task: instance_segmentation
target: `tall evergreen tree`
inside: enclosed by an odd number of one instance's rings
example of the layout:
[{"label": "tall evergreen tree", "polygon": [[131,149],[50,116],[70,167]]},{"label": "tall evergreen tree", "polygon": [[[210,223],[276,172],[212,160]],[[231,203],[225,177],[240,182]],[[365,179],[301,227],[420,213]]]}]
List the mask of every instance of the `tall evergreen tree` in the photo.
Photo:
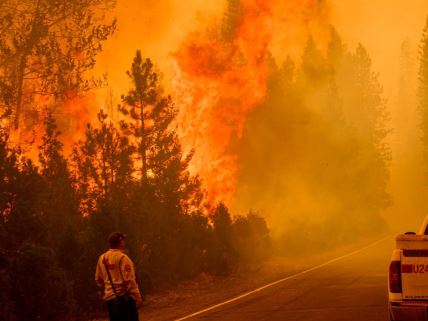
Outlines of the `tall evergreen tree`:
[{"label": "tall evergreen tree", "polygon": [[237,29],[242,21],[243,17],[243,8],[241,0],[227,0],[227,8],[223,18],[221,32],[224,40],[229,40],[233,39],[236,34]]},{"label": "tall evergreen tree", "polygon": [[328,77],[329,73],[328,67],[326,63],[326,60],[322,53],[317,47],[311,35],[308,40],[304,51],[302,57],[302,63],[301,67],[300,80],[303,84],[310,83],[315,90],[319,86],[324,86],[324,80]]},{"label": "tall evergreen tree", "polygon": [[126,73],[131,80],[134,87],[125,95],[122,96],[123,104],[119,106],[119,111],[126,116],[128,116],[126,120],[121,122],[123,131],[132,135],[137,142],[138,157],[141,162],[140,170],[141,180],[142,184],[148,184],[148,177],[154,173],[149,173],[148,162],[149,152],[153,144],[152,123],[154,106],[160,103],[164,104],[163,98],[159,98],[159,89],[158,76],[150,59],[143,60],[140,51],[137,51],[132,64],[131,70]]},{"label": "tall evergreen tree", "polygon": [[425,169],[427,178],[426,180],[428,181],[428,17],[424,28],[420,45],[419,58],[419,104],[421,115],[421,119],[422,139],[424,156],[426,167]]},{"label": "tall evergreen tree", "polygon": [[98,210],[105,204],[111,202],[117,195],[123,202],[130,201],[125,196],[130,194],[126,190],[132,180],[132,164],[131,155],[134,150],[125,136],[121,135],[112,122],[107,120],[107,115],[101,110],[98,115],[99,127],[94,127],[88,124],[85,140],[80,142],[74,149],[72,158],[74,171],[74,177],[81,200],[81,210],[86,214],[90,214]]},{"label": "tall evergreen tree", "polygon": [[414,86],[415,82],[414,71],[414,55],[412,46],[410,41],[407,37],[402,43],[400,48],[399,67],[398,100],[398,104],[404,109],[406,108],[402,105],[412,104],[411,98],[414,94]]},{"label": "tall evergreen tree", "polygon": [[1,207],[2,217],[9,239],[5,240],[15,248],[27,241],[32,242],[42,242],[46,231],[42,220],[42,216],[37,207],[39,197],[43,189],[43,182],[37,168],[32,161],[23,155],[22,150],[18,147],[10,146],[8,140],[7,135],[1,137],[0,148],[0,152],[2,155],[0,163],[0,173]]},{"label": "tall evergreen tree", "polygon": [[78,206],[78,200],[72,181],[67,164],[67,160],[63,155],[62,150],[63,146],[59,139],[60,132],[57,130],[57,126],[51,112],[47,110],[47,115],[44,121],[45,130],[39,150],[40,175],[43,181],[43,188],[39,197],[38,210],[43,217],[45,229],[46,244],[58,251],[68,230],[76,232],[81,217]]},{"label": "tall evergreen tree", "polygon": [[334,69],[341,64],[348,51],[347,48],[342,39],[338,33],[336,29],[332,28],[330,35],[330,39],[328,47],[327,58],[328,61],[330,65],[330,67]]},{"label": "tall evergreen tree", "polygon": [[[296,69],[289,61],[281,68],[273,71],[269,82],[267,98],[262,107],[255,110],[249,117],[238,154],[240,161],[238,179],[237,204],[251,200],[252,207],[265,209],[273,219],[285,224],[301,216],[301,221],[288,224],[283,235],[292,235],[301,229],[317,229],[315,236],[308,236],[307,243],[322,248],[343,242],[359,235],[379,230],[382,226],[381,211],[388,206],[389,196],[387,192],[389,149],[384,140],[387,134],[385,102],[382,97],[382,89],[376,75],[372,70],[370,58],[361,45],[353,55],[349,52],[337,33],[333,32],[326,58],[310,37],[303,55],[301,67]],[[324,229],[319,230],[320,223],[312,225],[305,220],[306,216],[323,222]],[[286,238],[285,242],[298,249],[300,244],[293,244],[292,238]],[[354,222],[352,232],[346,229],[350,227],[349,222]],[[340,229],[343,233],[332,233],[332,229]],[[288,208],[290,213],[282,209]]]},{"label": "tall evergreen tree", "polygon": [[[189,174],[188,167],[192,154],[184,155],[176,132],[173,123],[177,114],[177,110],[170,96],[165,95],[159,82],[157,73],[152,62],[148,59],[142,60],[141,51],[137,51],[131,70],[127,73],[132,82],[133,86],[126,95],[122,96],[123,104],[118,108],[125,117],[120,124],[124,132],[131,134],[136,144],[136,158],[140,161],[139,172],[142,186],[149,187],[160,197],[163,203],[169,203],[172,208],[179,208],[180,204],[185,205],[188,209],[197,207],[201,200],[199,192],[199,182],[197,177],[193,177]],[[188,204],[191,199],[193,204]]]},{"label": "tall evergreen tree", "polygon": [[79,261],[84,255],[82,251],[83,218],[83,214],[79,210],[79,198],[70,171],[68,161],[63,154],[63,145],[60,141],[60,133],[57,128],[56,122],[51,111],[47,110],[47,114],[44,121],[45,130],[39,150],[40,173],[43,181],[43,188],[39,196],[38,209],[41,213],[45,228],[45,245],[54,251],[58,260],[58,263],[65,271],[72,287],[76,288],[76,274],[80,267]]}]

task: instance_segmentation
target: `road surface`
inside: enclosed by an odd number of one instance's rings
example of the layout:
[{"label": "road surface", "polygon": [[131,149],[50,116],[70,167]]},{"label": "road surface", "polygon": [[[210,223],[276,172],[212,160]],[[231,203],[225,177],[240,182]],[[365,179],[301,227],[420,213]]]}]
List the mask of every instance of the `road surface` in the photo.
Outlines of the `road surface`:
[{"label": "road surface", "polygon": [[235,301],[221,305],[216,308],[192,317],[185,317],[181,320],[259,321],[362,321],[388,321],[387,306],[387,273],[390,255],[394,245],[394,237],[389,237],[366,249],[328,264],[279,283]]}]

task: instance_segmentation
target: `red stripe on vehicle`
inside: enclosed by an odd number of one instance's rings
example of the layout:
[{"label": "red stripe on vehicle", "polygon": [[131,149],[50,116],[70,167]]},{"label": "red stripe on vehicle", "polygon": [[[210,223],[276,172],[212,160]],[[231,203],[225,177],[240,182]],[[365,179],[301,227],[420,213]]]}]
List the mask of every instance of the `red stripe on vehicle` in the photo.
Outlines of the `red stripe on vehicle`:
[{"label": "red stripe on vehicle", "polygon": [[401,272],[404,273],[412,273],[412,265],[410,264],[402,264],[401,267]]},{"label": "red stripe on vehicle", "polygon": [[406,257],[428,257],[428,250],[412,250],[406,249],[404,250],[403,251],[403,255]]}]

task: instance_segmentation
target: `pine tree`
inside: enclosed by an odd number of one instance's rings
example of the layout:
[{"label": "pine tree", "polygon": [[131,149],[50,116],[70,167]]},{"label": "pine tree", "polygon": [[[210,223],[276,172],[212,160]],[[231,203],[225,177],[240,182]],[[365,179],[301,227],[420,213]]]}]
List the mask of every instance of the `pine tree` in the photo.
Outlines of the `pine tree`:
[{"label": "pine tree", "polygon": [[[9,241],[9,237],[13,237],[13,223],[16,219],[14,200],[16,196],[16,183],[19,179],[20,174],[19,167],[19,150],[10,146],[9,141],[9,137],[5,129],[1,128],[0,129],[0,202],[1,228],[4,244],[0,245],[5,248],[10,248],[14,242],[13,239]],[[31,220],[28,220],[27,225],[31,224]],[[25,217],[24,219],[21,221],[25,221]]]},{"label": "pine tree", "polygon": [[72,157],[74,172],[74,177],[81,200],[81,211],[85,214],[90,214],[100,209],[104,205],[113,199],[120,199],[125,203],[129,198],[129,192],[125,192],[132,180],[132,162],[131,155],[134,149],[129,143],[129,140],[118,131],[112,122],[107,121],[107,115],[101,110],[98,115],[99,127],[94,127],[88,124],[85,140],[80,142],[74,149]]},{"label": "pine tree", "polygon": [[[346,241],[361,234],[381,229],[381,211],[387,207],[390,199],[387,192],[389,151],[385,138],[388,133],[386,108],[378,78],[372,69],[370,58],[362,46],[352,55],[337,34],[333,32],[327,58],[318,50],[313,39],[309,40],[302,59],[301,67],[295,70],[289,61],[280,70],[273,70],[269,83],[267,98],[262,107],[257,109],[250,115],[241,141],[238,156],[240,160],[238,179],[237,204],[251,202],[248,206],[265,209],[274,220],[281,222],[288,221],[297,216],[302,219],[285,227],[284,235],[291,235],[302,229],[319,229],[306,241],[322,248]],[[313,226],[304,219],[315,217],[324,222],[325,228],[321,231],[318,223]],[[291,247],[298,247],[291,238],[286,238]],[[290,208],[293,212],[287,215],[282,208]],[[342,233],[331,232],[339,226]],[[349,222],[353,222],[352,232],[346,229],[350,226]]]},{"label": "pine tree", "polygon": [[173,123],[177,114],[177,110],[171,98],[164,94],[153,64],[150,59],[142,59],[141,52],[137,51],[130,71],[127,73],[132,82],[132,86],[126,95],[122,95],[122,104],[118,107],[123,116],[121,127],[124,134],[131,137],[130,141],[135,145],[133,156],[135,167],[133,176],[137,178],[139,183],[133,191],[132,213],[135,224],[141,227],[135,236],[138,240],[138,244],[148,244],[150,248],[150,258],[146,258],[153,262],[148,269],[150,273],[165,280],[173,276],[173,271],[183,271],[182,254],[187,252],[190,243],[183,241],[190,236],[185,234],[186,214],[198,213],[202,197],[199,179],[190,175],[188,168],[192,154],[185,156],[183,152]]},{"label": "pine tree", "polygon": [[227,8],[223,18],[222,25],[222,33],[223,39],[228,40],[232,40],[236,34],[238,28],[243,18],[243,7],[240,0],[227,0]]},{"label": "pine tree", "polygon": [[425,174],[428,178],[428,17],[424,28],[420,45],[419,56],[419,104],[421,115],[422,141],[426,170],[425,168],[426,173]]},{"label": "pine tree", "polygon": [[0,206],[1,218],[8,238],[3,241],[9,243],[10,248],[15,248],[28,241],[33,242],[41,240],[46,228],[43,224],[41,214],[38,210],[37,204],[44,185],[37,168],[29,158],[25,157],[21,148],[10,144],[8,135],[1,129],[0,134]]},{"label": "pine tree", "polygon": [[400,48],[399,67],[399,84],[398,100],[400,105],[404,105],[409,102],[409,98],[413,95],[412,91],[414,83],[413,75],[414,63],[414,55],[410,41],[407,37],[402,43]]},{"label": "pine tree", "polygon": [[213,252],[214,256],[214,264],[212,263],[215,272],[221,275],[226,275],[230,273],[237,260],[237,253],[235,250],[233,242],[233,222],[228,208],[222,203],[219,203],[214,209],[211,218],[216,244]]},{"label": "pine tree", "polygon": [[59,139],[60,132],[57,130],[57,126],[51,112],[47,110],[47,115],[44,121],[45,130],[39,150],[40,175],[43,181],[43,188],[38,199],[38,209],[42,215],[45,226],[46,235],[45,236],[47,245],[58,250],[66,235],[67,231],[71,229],[77,231],[78,226],[81,216],[78,210],[78,200],[67,164],[67,159],[63,156],[62,145]]},{"label": "pine tree", "polygon": [[327,67],[326,60],[321,51],[317,47],[312,36],[311,35],[308,39],[302,58],[301,73],[300,77],[302,78],[300,81],[312,83],[314,86],[319,85],[323,85],[323,81],[329,74],[328,65]]},{"label": "pine tree", "polygon": [[176,132],[173,123],[177,114],[177,110],[170,96],[164,95],[153,64],[149,59],[142,60],[141,52],[137,51],[131,70],[127,73],[132,81],[133,86],[127,95],[122,96],[123,104],[118,108],[125,118],[121,123],[122,130],[133,137],[136,144],[136,158],[140,160],[139,171],[142,188],[150,187],[161,199],[164,204],[168,203],[171,208],[181,208],[180,203],[189,209],[198,207],[201,200],[199,190],[199,181],[197,177],[193,177],[189,174],[188,167],[193,153],[186,156],[183,155],[182,149]]},{"label": "pine tree", "polygon": [[127,120],[120,123],[125,133],[130,133],[136,139],[137,143],[138,156],[141,162],[140,171],[141,181],[144,185],[148,183],[149,170],[148,165],[148,154],[153,143],[152,127],[153,113],[154,106],[159,102],[159,91],[158,76],[150,59],[143,60],[140,51],[137,51],[133,61],[131,70],[127,72],[128,77],[132,80],[133,87],[127,94],[122,96],[123,104],[119,106],[119,110],[123,115],[127,116]]},{"label": "pine tree", "polygon": [[327,59],[329,63],[332,67],[336,67],[341,64],[342,61],[346,55],[348,50],[342,39],[338,33],[336,29],[332,28],[330,35],[330,39],[328,47]]}]

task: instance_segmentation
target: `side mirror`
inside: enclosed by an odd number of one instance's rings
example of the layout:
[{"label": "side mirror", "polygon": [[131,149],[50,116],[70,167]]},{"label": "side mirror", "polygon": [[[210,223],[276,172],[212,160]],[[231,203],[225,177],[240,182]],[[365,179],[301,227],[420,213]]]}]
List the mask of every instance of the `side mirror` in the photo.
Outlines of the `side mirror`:
[{"label": "side mirror", "polygon": [[406,232],[405,235],[416,235],[416,233],[414,232]]}]

